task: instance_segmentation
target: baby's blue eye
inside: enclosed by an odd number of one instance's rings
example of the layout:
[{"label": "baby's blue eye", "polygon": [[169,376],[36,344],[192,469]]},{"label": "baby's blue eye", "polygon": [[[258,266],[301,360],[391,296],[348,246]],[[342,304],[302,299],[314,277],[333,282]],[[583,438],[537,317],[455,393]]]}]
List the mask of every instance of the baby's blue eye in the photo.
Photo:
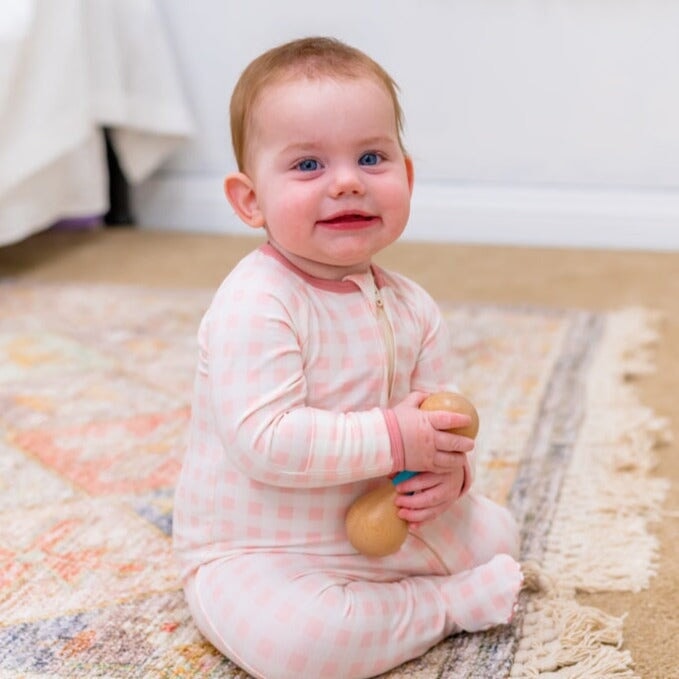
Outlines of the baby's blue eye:
[{"label": "baby's blue eye", "polygon": [[379,164],[381,161],[381,157],[377,153],[369,152],[362,155],[359,160],[359,165],[373,166]]},{"label": "baby's blue eye", "polygon": [[301,161],[296,165],[297,169],[303,172],[312,172],[317,170],[321,167],[318,161],[313,159],[305,159]]}]

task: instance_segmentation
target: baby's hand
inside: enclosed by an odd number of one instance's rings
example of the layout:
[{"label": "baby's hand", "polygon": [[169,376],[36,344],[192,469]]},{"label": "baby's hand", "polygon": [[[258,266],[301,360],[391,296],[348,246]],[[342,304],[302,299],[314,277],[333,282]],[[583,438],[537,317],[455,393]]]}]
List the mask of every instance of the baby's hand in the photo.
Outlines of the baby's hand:
[{"label": "baby's hand", "polygon": [[465,469],[461,467],[449,473],[437,474],[426,472],[421,473],[397,485],[396,490],[395,504],[398,509],[398,516],[409,523],[411,527],[416,527],[423,522],[432,520],[448,509],[459,497],[465,482]]},{"label": "baby's hand", "polygon": [[428,471],[438,473],[450,472],[463,466],[465,459],[463,454],[472,450],[474,446],[474,439],[445,431],[454,428],[468,426],[472,419],[467,415],[442,411],[423,411],[418,408],[427,395],[420,392],[413,392],[393,409],[399,426],[404,446],[405,468],[411,471]]}]

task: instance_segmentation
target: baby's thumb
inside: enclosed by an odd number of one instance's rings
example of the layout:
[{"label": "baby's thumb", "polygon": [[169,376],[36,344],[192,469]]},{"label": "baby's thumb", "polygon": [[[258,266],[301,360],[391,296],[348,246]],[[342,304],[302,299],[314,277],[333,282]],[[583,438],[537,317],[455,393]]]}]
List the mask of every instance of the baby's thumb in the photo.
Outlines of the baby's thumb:
[{"label": "baby's thumb", "polygon": [[409,394],[402,402],[403,405],[419,408],[422,402],[427,398],[428,394],[423,392],[415,391]]}]

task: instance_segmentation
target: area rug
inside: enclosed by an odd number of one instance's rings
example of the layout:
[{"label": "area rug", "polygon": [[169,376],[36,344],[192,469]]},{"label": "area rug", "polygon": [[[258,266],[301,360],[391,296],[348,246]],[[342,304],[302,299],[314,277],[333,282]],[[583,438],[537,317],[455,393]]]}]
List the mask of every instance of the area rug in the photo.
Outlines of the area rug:
[{"label": "area rug", "polygon": [[[198,323],[212,292],[105,286],[42,285],[8,281],[0,286],[0,677],[153,677],[244,678],[245,674],[219,655],[194,627],[183,598],[171,552],[173,490],[185,445]],[[623,620],[575,604],[575,590],[637,590],[647,586],[655,567],[657,546],[648,526],[660,511],[666,484],[652,475],[655,448],[667,435],[667,425],[639,402],[632,377],[651,370],[657,320],[649,310],[627,309],[609,312],[442,304],[454,343],[450,358],[461,387],[477,405],[482,424],[477,446],[477,489],[510,508],[520,524],[529,583],[512,626],[485,633],[450,637],[421,657],[386,674],[389,678],[634,677],[633,660],[622,647]]]}]

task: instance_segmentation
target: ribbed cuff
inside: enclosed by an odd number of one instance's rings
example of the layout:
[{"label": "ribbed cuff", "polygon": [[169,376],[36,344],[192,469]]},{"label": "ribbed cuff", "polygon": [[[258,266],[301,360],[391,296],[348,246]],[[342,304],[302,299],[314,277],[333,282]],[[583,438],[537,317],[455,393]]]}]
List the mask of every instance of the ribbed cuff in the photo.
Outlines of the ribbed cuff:
[{"label": "ribbed cuff", "polygon": [[405,469],[405,453],[403,441],[399,425],[395,413],[390,409],[385,409],[383,413],[387,427],[391,446],[391,451],[393,463],[392,469],[392,473],[396,473]]}]

